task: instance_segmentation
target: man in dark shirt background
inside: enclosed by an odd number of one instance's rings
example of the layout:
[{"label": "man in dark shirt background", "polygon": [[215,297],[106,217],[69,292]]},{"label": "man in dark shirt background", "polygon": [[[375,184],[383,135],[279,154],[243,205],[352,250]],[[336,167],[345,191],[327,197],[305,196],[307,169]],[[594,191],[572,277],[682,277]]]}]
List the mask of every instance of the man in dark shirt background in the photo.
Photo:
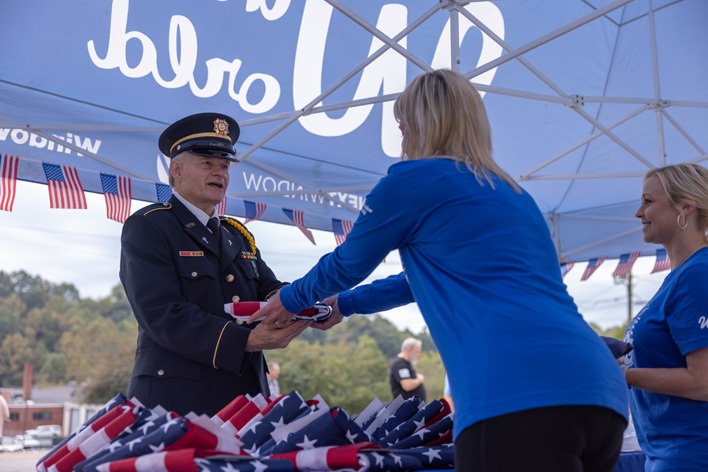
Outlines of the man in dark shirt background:
[{"label": "man in dark shirt background", "polygon": [[391,365],[389,378],[392,392],[394,399],[399,395],[406,399],[416,396],[426,402],[426,392],[424,384],[424,376],[416,371],[414,367],[421,354],[422,346],[422,341],[413,337],[405,339],[402,343],[401,350]]}]

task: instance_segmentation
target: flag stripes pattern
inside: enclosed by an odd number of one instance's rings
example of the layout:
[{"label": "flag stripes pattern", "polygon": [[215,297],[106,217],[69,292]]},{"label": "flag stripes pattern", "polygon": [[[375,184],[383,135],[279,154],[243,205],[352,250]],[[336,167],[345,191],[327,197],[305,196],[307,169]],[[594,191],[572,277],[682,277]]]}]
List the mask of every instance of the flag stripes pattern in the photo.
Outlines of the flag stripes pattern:
[{"label": "flag stripes pattern", "polygon": [[266,208],[266,204],[258,202],[244,201],[245,213],[245,219],[244,223],[260,219],[262,215]]},{"label": "flag stripes pattern", "polygon": [[[453,416],[446,401],[434,400],[426,404],[415,398],[404,400],[399,396],[392,407],[374,399],[364,411],[379,419],[379,440],[373,440],[360,423],[338,407],[330,408],[319,395],[308,401],[295,391],[267,401],[260,393],[255,398],[245,394],[237,398],[211,418],[190,413],[182,417],[159,406],[149,409],[120,395],[39,461],[36,470],[43,472],[181,471],[186,470],[213,471],[278,471],[315,470],[322,471],[355,470],[400,472],[413,470],[454,468],[454,450],[452,446],[452,428]],[[225,427],[228,419],[243,411],[249,412],[242,418],[243,427],[237,432]],[[380,439],[395,436],[396,440],[386,444]],[[259,404],[259,408],[248,408],[254,401]]]},{"label": "flag stripes pattern", "polygon": [[587,280],[594,272],[608,257],[601,257],[597,258],[590,259],[586,268],[582,275],[580,280],[583,281]]},{"label": "flag stripes pattern", "polygon": [[560,267],[562,278],[564,278],[569,271],[574,267],[575,263],[573,262],[571,262],[561,263]]},{"label": "flag stripes pattern", "polygon": [[332,219],[332,227],[335,239],[338,246],[340,245],[345,241],[346,237],[351,230],[353,225],[353,223],[349,220]]},{"label": "flag stripes pattern", "polygon": [[0,177],[0,210],[12,212],[16,193],[16,188],[19,163],[19,159],[15,156],[4,155],[0,157],[0,166],[1,170]]},{"label": "flag stripes pattern", "polygon": [[613,273],[613,277],[623,277],[628,275],[631,271],[631,269],[634,264],[639,256],[640,252],[634,252],[621,255],[619,261],[618,265]]},{"label": "flag stripes pattern", "polygon": [[308,239],[315,245],[316,245],[313,235],[310,230],[305,227],[304,220],[304,215],[303,211],[299,210],[295,210],[283,208],[282,210],[289,220],[293,222]]},{"label": "flag stripes pattern", "polygon": [[659,248],[656,252],[656,259],[655,264],[651,272],[652,274],[654,273],[671,269],[671,265],[670,260],[665,249]]},{"label": "flag stripes pattern", "polygon": [[87,205],[83,188],[80,181],[76,168],[68,166],[62,166],[51,164],[43,163],[43,167],[47,182],[50,200],[50,208],[75,209],[86,209]]},{"label": "flag stripes pattern", "polygon": [[224,216],[226,213],[226,195],[223,200],[217,205],[217,215],[220,216]]},{"label": "flag stripes pattern", "polygon": [[122,223],[127,219],[130,213],[132,198],[131,180],[129,177],[117,176],[101,173],[100,175],[101,183],[106,203],[107,213],[107,218]]}]

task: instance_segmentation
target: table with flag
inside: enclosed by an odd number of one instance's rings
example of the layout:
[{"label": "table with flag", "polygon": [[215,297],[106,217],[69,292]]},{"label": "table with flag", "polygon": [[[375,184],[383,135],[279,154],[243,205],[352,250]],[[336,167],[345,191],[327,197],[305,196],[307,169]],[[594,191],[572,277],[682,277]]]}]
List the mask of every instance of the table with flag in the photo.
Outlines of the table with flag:
[{"label": "table with flag", "polygon": [[405,400],[399,397],[386,405],[375,398],[366,409],[354,417],[339,407],[331,407],[319,396],[306,400],[296,391],[273,398],[243,395],[236,398],[213,417],[192,414],[181,416],[158,407],[150,409],[119,393],[84,424],[38,461],[37,470],[54,472],[71,471],[180,471],[185,470],[288,471],[359,470],[365,471],[448,470],[453,468],[452,424],[453,418],[449,405],[443,400],[434,400],[427,404],[416,398]]},{"label": "table with flag", "polygon": [[[404,400],[400,396],[388,404],[375,399],[360,413],[352,417],[340,407],[330,407],[319,395],[307,400],[295,391],[275,397],[240,395],[211,418],[193,413],[182,416],[159,407],[150,409],[119,393],[82,425],[38,461],[37,470],[43,472],[101,472],[248,471],[332,471],[345,470],[368,471],[454,470],[454,450],[452,442],[453,413],[444,398],[425,403],[416,398]],[[643,454],[622,454],[616,472],[638,472],[643,470]]]}]

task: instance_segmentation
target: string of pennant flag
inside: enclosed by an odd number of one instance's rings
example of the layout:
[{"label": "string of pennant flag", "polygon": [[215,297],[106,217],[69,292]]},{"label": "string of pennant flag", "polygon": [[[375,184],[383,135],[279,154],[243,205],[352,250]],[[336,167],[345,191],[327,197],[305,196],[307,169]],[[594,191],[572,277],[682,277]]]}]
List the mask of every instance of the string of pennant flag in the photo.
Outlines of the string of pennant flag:
[{"label": "string of pennant flag", "polygon": [[[69,166],[41,162],[49,194],[50,208],[75,209],[86,209],[87,205],[83,186],[76,168]],[[123,224],[128,217],[133,197],[132,188],[133,182],[130,177],[100,173],[101,188],[106,202],[106,217]],[[16,184],[18,179],[19,157],[5,154],[0,156],[0,210],[11,212],[16,196]],[[302,210],[282,208],[282,212],[290,223],[297,227],[312,244],[316,245],[314,236],[305,224],[305,216]],[[331,227],[337,246],[341,245],[351,230],[353,225],[351,220],[331,218]],[[620,255],[618,264],[613,273],[613,277],[626,277],[641,253],[633,252]],[[261,219],[267,207],[266,203],[243,200],[245,223]],[[670,270],[670,261],[664,249],[659,247],[656,251],[656,261],[651,273]],[[154,183],[155,189],[154,202],[166,202],[172,197],[172,189],[168,184]],[[581,281],[586,281],[608,257],[599,257],[590,259],[581,277]],[[575,266],[574,261],[560,263],[560,268],[563,278]],[[217,206],[218,216],[225,216],[227,209],[227,200],[231,197],[226,197]]]},{"label": "string of pennant flag", "polygon": [[[50,209],[87,209],[86,194],[76,167],[41,162],[49,194]],[[133,193],[132,189],[133,181],[131,177],[100,173],[101,190],[105,198],[107,218],[123,224],[130,214]],[[12,212],[16,194],[20,157],[5,154],[0,156],[0,210]],[[305,224],[305,216],[302,210],[282,208],[283,213],[289,222],[298,228],[312,244],[316,245],[314,236]],[[267,207],[266,203],[243,200],[245,223],[260,219]],[[341,245],[352,228],[353,221],[331,218],[332,229],[337,245]],[[172,195],[172,188],[167,184],[155,183],[155,192],[153,201],[156,203],[168,201]],[[227,196],[216,206],[219,217],[227,214]]]},{"label": "string of pennant flag", "polygon": [[[625,277],[630,273],[634,264],[640,255],[639,251],[621,255],[618,261],[618,265],[613,272],[612,276],[616,278]],[[656,250],[655,262],[651,274],[671,269],[670,260],[665,249],[660,248]],[[587,281],[593,273],[598,269],[603,262],[607,260],[607,257],[599,257],[590,259],[582,275],[580,281]],[[575,262],[565,262],[560,265],[561,274],[564,278],[570,270],[574,267]]]}]

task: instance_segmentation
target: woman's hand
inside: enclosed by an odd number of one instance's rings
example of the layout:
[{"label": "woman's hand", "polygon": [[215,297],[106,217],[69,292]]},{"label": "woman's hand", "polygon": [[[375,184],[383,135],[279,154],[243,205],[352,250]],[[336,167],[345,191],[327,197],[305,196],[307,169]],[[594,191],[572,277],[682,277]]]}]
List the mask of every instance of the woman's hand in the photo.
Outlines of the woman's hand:
[{"label": "woman's hand", "polygon": [[253,323],[262,318],[261,323],[267,325],[273,325],[278,328],[281,328],[289,325],[295,318],[296,315],[286,310],[282,304],[278,291],[268,299],[267,305],[257,311],[246,320],[247,323]]},{"label": "woman's hand", "polygon": [[332,307],[332,312],[329,318],[323,321],[314,322],[310,327],[321,330],[327,330],[339,323],[343,320],[343,315],[338,307],[338,295],[334,295],[324,300],[323,303],[331,307]]}]

